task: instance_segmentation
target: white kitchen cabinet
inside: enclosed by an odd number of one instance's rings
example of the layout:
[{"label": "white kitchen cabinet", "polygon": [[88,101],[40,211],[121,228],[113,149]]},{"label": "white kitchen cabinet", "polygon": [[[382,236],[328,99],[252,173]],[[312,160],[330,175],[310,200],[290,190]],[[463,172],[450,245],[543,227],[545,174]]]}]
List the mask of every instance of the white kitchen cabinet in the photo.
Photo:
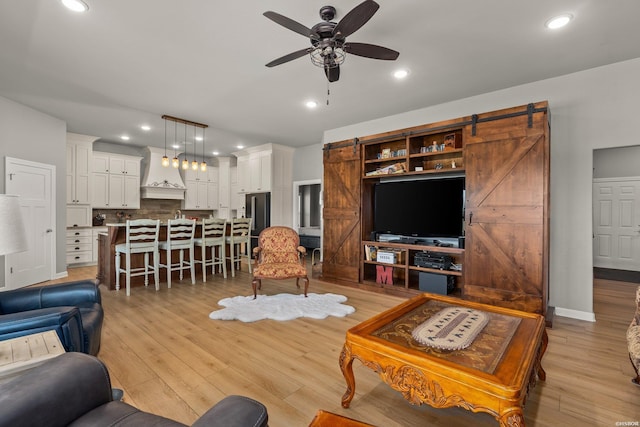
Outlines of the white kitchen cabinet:
[{"label": "white kitchen cabinet", "polygon": [[245,193],[262,193],[267,192],[271,193],[271,225],[292,225],[292,173],[293,149],[275,144],[265,144],[233,153],[237,158],[237,176],[238,188],[236,192],[233,183],[231,186],[232,210],[234,205],[238,208],[237,215],[242,217]]},{"label": "white kitchen cabinet", "polygon": [[92,203],[94,208],[119,209],[140,209],[140,157],[130,156],[108,153],[100,153],[96,152],[93,156],[93,163],[94,169],[92,191]]},{"label": "white kitchen cabinet", "polygon": [[66,232],[66,261],[67,265],[85,263],[90,263],[92,260],[92,233],[91,228],[69,228]]},{"label": "white kitchen cabinet", "polygon": [[66,208],[66,227],[79,227],[90,226],[92,222],[92,209],[91,205],[85,204],[82,205],[78,204],[69,204]]},{"label": "white kitchen cabinet", "polygon": [[92,148],[92,143],[89,141],[75,141],[69,137],[66,147],[66,204],[90,204],[90,196],[89,192],[90,188],[91,165],[90,164]]},{"label": "white kitchen cabinet", "polygon": [[207,171],[195,170],[189,169],[185,171],[184,177],[186,189],[185,194],[185,198],[182,204],[182,209],[201,210],[214,210],[218,208],[219,192],[218,179],[219,169],[215,166],[208,166]]}]

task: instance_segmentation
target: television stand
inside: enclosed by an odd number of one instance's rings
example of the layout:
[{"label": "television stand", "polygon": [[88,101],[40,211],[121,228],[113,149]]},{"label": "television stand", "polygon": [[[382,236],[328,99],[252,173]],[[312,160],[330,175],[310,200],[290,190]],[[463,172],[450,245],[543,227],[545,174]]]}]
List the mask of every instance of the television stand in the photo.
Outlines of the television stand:
[{"label": "television stand", "polygon": [[[453,276],[456,283],[457,290],[453,294],[460,294],[463,284],[463,277],[462,268],[465,250],[456,247],[445,238],[436,240],[446,244],[449,243],[453,246],[436,246],[434,239],[423,239],[392,236],[396,238],[374,241],[362,241],[364,253],[361,266],[361,281],[386,290],[398,295],[408,296],[413,295],[417,292],[421,292],[419,286],[420,273],[430,273],[447,276]],[[444,269],[438,268],[420,267],[416,261],[417,256],[425,252],[429,252],[434,255],[447,256],[451,262],[450,266]],[[388,277],[384,281],[379,280],[379,272],[381,268]],[[378,258],[378,253],[385,253],[385,258]],[[404,243],[407,239],[411,243]]]}]

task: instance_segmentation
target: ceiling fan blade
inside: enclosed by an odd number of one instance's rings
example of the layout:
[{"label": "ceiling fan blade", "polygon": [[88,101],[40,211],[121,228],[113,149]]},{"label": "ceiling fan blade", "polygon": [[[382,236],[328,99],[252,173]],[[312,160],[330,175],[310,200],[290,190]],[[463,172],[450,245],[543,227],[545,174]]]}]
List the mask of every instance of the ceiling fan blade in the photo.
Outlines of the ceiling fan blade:
[{"label": "ceiling fan blade", "polygon": [[268,67],[273,67],[293,60],[301,57],[309,53],[313,49],[309,48],[305,48],[291,53],[274,60],[265,65]]},{"label": "ceiling fan blade", "polygon": [[325,66],[324,68],[325,74],[329,82],[333,82],[338,81],[340,74],[340,70],[339,66],[335,65],[337,66],[329,67]]},{"label": "ceiling fan blade", "polygon": [[333,34],[335,38],[345,38],[352,34],[364,25],[376,12],[379,8],[379,6],[374,0],[366,0],[354,8],[343,17],[338,23],[334,29]]},{"label": "ceiling fan blade", "polygon": [[282,26],[286,28],[311,39],[316,40],[320,39],[319,35],[314,31],[300,23],[297,22],[287,17],[272,11],[268,11],[262,14],[268,18]]},{"label": "ceiling fan blade", "polygon": [[344,50],[348,53],[355,55],[374,59],[385,60],[396,60],[400,53],[388,48],[376,45],[364,43],[345,43]]}]

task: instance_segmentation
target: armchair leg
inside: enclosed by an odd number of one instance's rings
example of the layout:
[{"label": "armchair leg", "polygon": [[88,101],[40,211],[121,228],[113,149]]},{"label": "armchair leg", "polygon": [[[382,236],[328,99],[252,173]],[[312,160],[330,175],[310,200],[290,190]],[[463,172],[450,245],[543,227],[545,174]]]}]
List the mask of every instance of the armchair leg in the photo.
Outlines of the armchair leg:
[{"label": "armchair leg", "polygon": [[261,284],[260,279],[258,279],[254,278],[252,281],[252,286],[254,294],[254,299],[258,298],[257,297],[257,289],[261,288]]},{"label": "armchair leg", "polygon": [[307,293],[308,289],[309,281],[308,277],[304,277],[303,279],[304,283],[304,296],[307,297]]}]

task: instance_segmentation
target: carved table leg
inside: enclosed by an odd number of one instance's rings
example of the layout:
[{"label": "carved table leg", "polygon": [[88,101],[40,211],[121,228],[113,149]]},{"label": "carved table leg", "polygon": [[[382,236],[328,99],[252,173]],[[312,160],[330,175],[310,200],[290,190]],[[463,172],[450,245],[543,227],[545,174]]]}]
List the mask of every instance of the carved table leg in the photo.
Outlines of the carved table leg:
[{"label": "carved table leg", "polygon": [[351,354],[350,348],[345,344],[341,353],[339,361],[341,370],[347,384],[347,388],[342,398],[342,405],[344,408],[348,408],[352,399],[353,399],[355,392],[355,379],[352,368],[353,358]]},{"label": "carved table leg", "polygon": [[537,373],[538,371],[538,376],[541,381],[546,381],[546,373],[542,367],[541,360],[543,356],[546,351],[548,344],[548,336],[545,328],[543,332],[541,347],[539,351],[536,363]]},{"label": "carved table leg", "polygon": [[500,424],[500,427],[525,427],[525,422],[523,414],[522,408],[510,408],[503,412],[500,416],[498,420]]}]

